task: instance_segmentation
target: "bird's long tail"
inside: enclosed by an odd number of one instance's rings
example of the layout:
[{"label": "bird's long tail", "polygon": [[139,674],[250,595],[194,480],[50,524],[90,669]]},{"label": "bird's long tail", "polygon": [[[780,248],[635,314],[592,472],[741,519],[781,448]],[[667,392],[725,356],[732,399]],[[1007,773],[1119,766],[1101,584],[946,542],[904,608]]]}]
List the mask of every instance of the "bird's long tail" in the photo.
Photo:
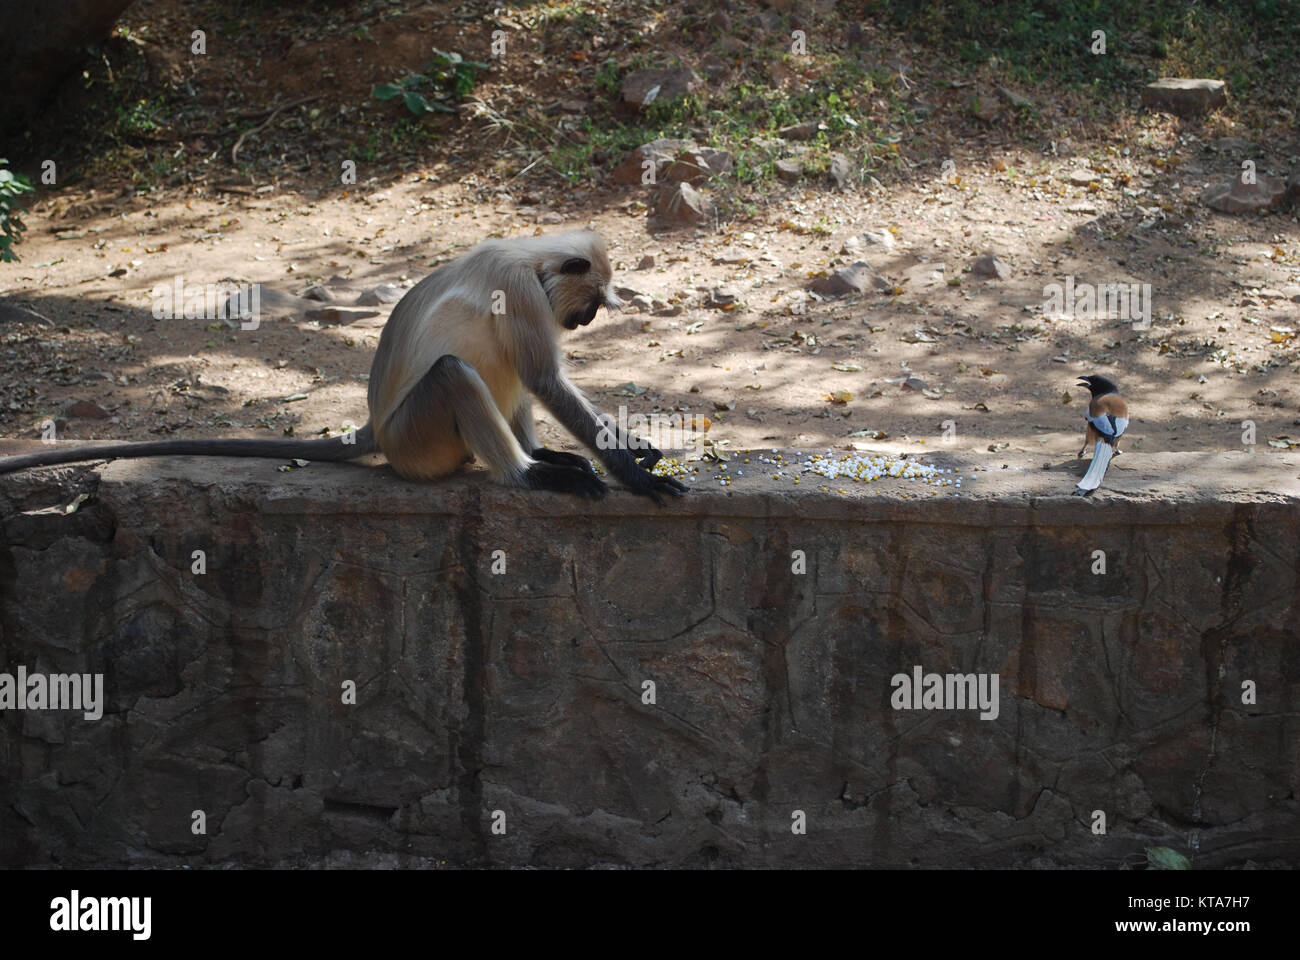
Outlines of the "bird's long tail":
[{"label": "bird's long tail", "polygon": [[180,439],[132,443],[126,442],[95,444],[57,444],[39,452],[0,458],[0,474],[31,467],[114,458],[132,458],[175,455],[292,458],[319,461],[346,461],[374,452],[377,448],[371,425],[367,425],[349,436],[314,439]]},{"label": "bird's long tail", "polygon": [[1088,470],[1077,485],[1073,495],[1080,496],[1087,496],[1094,492],[1100,485],[1113,455],[1115,449],[1104,439],[1098,441],[1095,446],[1092,460]]}]

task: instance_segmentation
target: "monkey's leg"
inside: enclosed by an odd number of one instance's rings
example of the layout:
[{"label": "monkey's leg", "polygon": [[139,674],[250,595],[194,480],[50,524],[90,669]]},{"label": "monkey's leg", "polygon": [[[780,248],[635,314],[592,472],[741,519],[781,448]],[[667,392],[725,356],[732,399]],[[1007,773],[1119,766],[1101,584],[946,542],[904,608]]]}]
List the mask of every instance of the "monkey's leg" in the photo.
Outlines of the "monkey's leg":
[{"label": "monkey's leg", "polygon": [[579,468],[595,476],[595,471],[589,459],[581,455],[551,450],[537,444],[531,397],[524,393],[510,421],[510,429],[523,449],[530,452],[532,459],[542,462]]},{"label": "monkey's leg", "polygon": [[599,497],[607,490],[598,478],[571,467],[535,461],[520,447],[480,375],[472,366],[449,354],[439,359],[413,388],[389,420],[384,431],[384,453],[396,471],[407,478],[438,478],[454,471],[470,452],[485,464],[496,479],[512,485]]}]

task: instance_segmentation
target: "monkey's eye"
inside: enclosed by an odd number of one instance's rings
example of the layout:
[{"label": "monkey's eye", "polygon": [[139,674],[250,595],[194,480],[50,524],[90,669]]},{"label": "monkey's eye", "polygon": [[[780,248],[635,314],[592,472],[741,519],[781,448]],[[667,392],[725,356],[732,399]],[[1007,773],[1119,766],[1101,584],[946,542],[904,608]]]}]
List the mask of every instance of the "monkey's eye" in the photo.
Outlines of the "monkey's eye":
[{"label": "monkey's eye", "polygon": [[591,268],[591,263],[588,259],[580,257],[575,257],[567,260],[563,263],[560,269],[560,273],[571,275],[581,275],[587,273]]}]

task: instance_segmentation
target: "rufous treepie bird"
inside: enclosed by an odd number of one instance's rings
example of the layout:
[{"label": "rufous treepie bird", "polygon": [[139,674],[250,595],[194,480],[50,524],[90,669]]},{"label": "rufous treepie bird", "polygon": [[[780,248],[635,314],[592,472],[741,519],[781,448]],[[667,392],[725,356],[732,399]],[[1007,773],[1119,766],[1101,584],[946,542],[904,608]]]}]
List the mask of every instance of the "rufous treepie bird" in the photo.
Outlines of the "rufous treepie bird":
[{"label": "rufous treepie bird", "polygon": [[1082,457],[1088,446],[1093,444],[1093,458],[1089,468],[1076,487],[1074,496],[1089,496],[1099,487],[1112,457],[1120,452],[1117,447],[1118,438],[1124,434],[1129,422],[1127,403],[1120,395],[1116,384],[1102,375],[1080,376],[1080,385],[1088,386],[1091,396],[1086,415],[1087,423],[1084,444],[1077,456]]}]

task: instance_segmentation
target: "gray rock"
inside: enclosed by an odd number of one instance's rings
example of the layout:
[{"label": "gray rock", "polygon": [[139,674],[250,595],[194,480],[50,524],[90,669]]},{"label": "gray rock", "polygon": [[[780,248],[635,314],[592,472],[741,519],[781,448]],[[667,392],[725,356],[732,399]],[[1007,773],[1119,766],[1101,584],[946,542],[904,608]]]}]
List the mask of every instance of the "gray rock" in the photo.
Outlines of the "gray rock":
[{"label": "gray rock", "polygon": [[1033,101],[1014,91],[1004,86],[999,86],[996,91],[999,97],[1012,106],[1018,108],[1033,106]]},{"label": "gray rock", "polygon": [[702,147],[697,152],[704,160],[710,171],[715,175],[722,175],[733,172],[735,168],[734,156],[731,152],[723,149],[707,147]]},{"label": "gray rock", "polygon": [[1226,86],[1224,81],[1209,79],[1162,78],[1145,86],[1141,98],[1142,105],[1184,116],[1192,116],[1206,113],[1226,103]]},{"label": "gray rock", "polygon": [[635,71],[626,77],[621,88],[621,99],[625,105],[639,111],[656,101],[669,102],[701,88],[704,80],[689,67],[676,67],[660,69],[643,69]]},{"label": "gray rock", "polygon": [[778,178],[785,181],[796,181],[803,175],[803,162],[797,158],[784,158],[776,161],[773,167]]},{"label": "gray rock", "polygon": [[644,174],[649,170],[647,163],[654,162],[654,183],[661,183],[665,181],[665,169],[680,152],[698,149],[696,143],[690,140],[664,138],[648,142],[640,146],[626,155],[613,171],[613,179],[618,183],[632,185],[640,185]]},{"label": "gray rock", "polygon": [[739,292],[734,286],[724,285],[712,289],[704,305],[714,308],[724,308],[736,304],[740,296]]},{"label": "gray rock", "polygon": [[732,265],[745,263],[750,261],[753,257],[750,253],[744,250],[732,247],[728,247],[716,252],[712,257],[713,264]]},{"label": "gray rock", "polygon": [[1255,184],[1243,184],[1239,177],[1227,182],[1213,185],[1205,190],[1202,197],[1203,202],[1212,209],[1229,214],[1239,214],[1255,212],[1265,212],[1279,209],[1287,203],[1288,186],[1281,178],[1259,174]]},{"label": "gray rock", "polygon": [[712,177],[714,173],[707,160],[699,150],[688,150],[680,153],[664,168],[663,175],[664,180],[668,182],[684,182],[696,184]]},{"label": "gray rock", "polygon": [[778,132],[783,139],[792,140],[806,140],[816,136],[820,126],[819,121],[814,120],[795,124],[782,128]]},{"label": "gray rock", "polygon": [[321,284],[313,284],[303,292],[302,297],[309,300],[328,303],[333,302],[335,298],[328,288]]},{"label": "gray rock", "polygon": [[713,226],[715,221],[715,209],[711,200],[688,183],[678,183],[664,187],[659,191],[655,207],[655,219],[660,227],[674,227],[694,225],[703,226]]},{"label": "gray rock", "polygon": [[1257,149],[1257,144],[1242,138],[1232,137],[1220,137],[1211,141],[1206,145],[1212,150],[1223,153],[1242,154],[1254,153]]},{"label": "gray rock", "polygon": [[852,177],[852,167],[849,158],[841,153],[833,153],[830,158],[829,174],[837,189],[844,190],[850,185]]},{"label": "gray rock", "polygon": [[44,326],[53,326],[53,322],[44,316],[30,309],[7,300],[0,300],[0,324],[35,323]]},{"label": "gray rock", "polygon": [[885,228],[865,230],[860,235],[861,239],[866,243],[881,246],[888,250],[895,247],[896,241],[892,232]]},{"label": "gray rock", "polygon": [[878,286],[879,276],[870,265],[862,261],[858,261],[850,265],[839,269],[829,276],[815,278],[806,284],[805,288],[821,297],[836,298],[852,294],[864,294],[874,286]]},{"label": "gray rock", "polygon": [[979,95],[975,95],[969,102],[970,113],[977,119],[989,123],[996,119],[1001,112],[1001,107],[995,98]]},{"label": "gray rock", "polygon": [[1012,274],[1012,267],[993,254],[986,254],[977,258],[972,264],[971,273],[974,277],[1003,280],[1008,279]]},{"label": "gray rock", "polygon": [[111,413],[92,401],[84,400],[76,400],[66,409],[66,416],[85,419],[107,419],[113,415]]},{"label": "gray rock", "polygon": [[362,292],[356,299],[355,304],[359,306],[378,306],[378,305],[398,302],[406,292],[403,288],[393,284],[380,284],[370,290]]},{"label": "gray rock", "polygon": [[359,320],[380,315],[379,311],[363,309],[352,307],[329,306],[310,309],[304,312],[304,316],[307,320],[332,325],[345,325],[353,323]]}]

